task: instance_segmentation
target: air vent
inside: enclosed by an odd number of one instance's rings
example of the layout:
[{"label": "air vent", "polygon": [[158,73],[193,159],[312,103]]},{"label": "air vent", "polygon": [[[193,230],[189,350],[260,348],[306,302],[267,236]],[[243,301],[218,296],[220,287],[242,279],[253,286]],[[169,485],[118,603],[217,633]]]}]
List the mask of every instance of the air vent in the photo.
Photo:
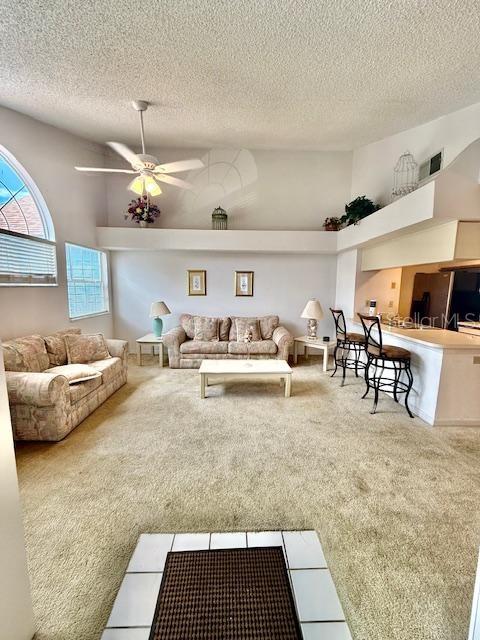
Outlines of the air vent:
[{"label": "air vent", "polygon": [[419,170],[419,182],[420,184],[426,181],[433,175],[438,172],[442,168],[443,160],[443,149],[432,156],[420,165]]}]

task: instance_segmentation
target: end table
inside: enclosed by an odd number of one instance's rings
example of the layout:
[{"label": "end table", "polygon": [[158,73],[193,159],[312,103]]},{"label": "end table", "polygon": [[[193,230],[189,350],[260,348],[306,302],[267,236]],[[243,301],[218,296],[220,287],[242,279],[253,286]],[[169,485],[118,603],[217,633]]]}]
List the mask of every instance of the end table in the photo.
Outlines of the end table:
[{"label": "end table", "polygon": [[320,338],[313,339],[306,336],[294,337],[294,364],[297,364],[298,358],[298,346],[303,344],[305,357],[308,358],[308,347],[323,352],[323,371],[326,372],[328,367],[328,361],[329,349],[333,348],[336,344],[336,341],[325,342]]},{"label": "end table", "polygon": [[159,366],[163,367],[164,350],[163,345],[163,336],[159,337],[155,336],[153,333],[150,333],[137,339],[136,338],[137,348],[137,364],[142,367],[142,345],[146,344],[152,346],[152,355],[154,355],[155,345],[158,345],[159,349]]}]

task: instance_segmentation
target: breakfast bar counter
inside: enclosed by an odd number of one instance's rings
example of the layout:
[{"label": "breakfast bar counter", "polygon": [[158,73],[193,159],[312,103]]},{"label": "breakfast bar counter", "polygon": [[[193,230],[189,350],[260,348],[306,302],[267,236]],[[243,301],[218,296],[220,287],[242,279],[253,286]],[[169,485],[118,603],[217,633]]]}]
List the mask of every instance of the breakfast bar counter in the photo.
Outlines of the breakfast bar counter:
[{"label": "breakfast bar counter", "polygon": [[[408,349],[412,355],[411,365],[414,378],[413,388],[409,398],[409,402],[412,412],[432,426],[447,426],[480,425],[480,337],[473,335],[440,329],[406,328],[391,326],[382,324],[383,343]],[[348,320],[349,330],[362,332],[360,320]]]}]

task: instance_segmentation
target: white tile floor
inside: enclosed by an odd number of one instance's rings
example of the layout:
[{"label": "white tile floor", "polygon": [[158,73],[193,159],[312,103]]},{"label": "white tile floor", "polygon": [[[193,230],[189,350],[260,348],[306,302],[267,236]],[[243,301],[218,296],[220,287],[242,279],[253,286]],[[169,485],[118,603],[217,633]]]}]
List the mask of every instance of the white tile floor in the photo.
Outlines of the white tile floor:
[{"label": "white tile floor", "polygon": [[166,556],[169,551],[250,547],[257,546],[282,546],[293,587],[296,605],[304,640],[351,640],[351,635],[329,570],[316,531],[271,531],[261,532],[150,534],[141,534],[132,556],[101,640],[148,640]]}]

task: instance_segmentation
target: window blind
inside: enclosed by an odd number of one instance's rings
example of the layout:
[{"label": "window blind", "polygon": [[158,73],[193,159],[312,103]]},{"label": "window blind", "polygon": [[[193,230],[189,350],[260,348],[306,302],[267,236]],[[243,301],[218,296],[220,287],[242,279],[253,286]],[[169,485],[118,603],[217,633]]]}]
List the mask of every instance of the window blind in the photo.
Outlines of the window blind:
[{"label": "window blind", "polygon": [[56,256],[56,246],[54,242],[47,240],[23,235],[18,233],[0,229],[0,284],[21,285],[55,285],[57,281]]},{"label": "window blind", "polygon": [[103,251],[82,246],[65,243],[66,253],[67,279],[67,285],[69,309],[69,315],[72,320],[109,311],[108,288],[108,280],[106,255]]}]

